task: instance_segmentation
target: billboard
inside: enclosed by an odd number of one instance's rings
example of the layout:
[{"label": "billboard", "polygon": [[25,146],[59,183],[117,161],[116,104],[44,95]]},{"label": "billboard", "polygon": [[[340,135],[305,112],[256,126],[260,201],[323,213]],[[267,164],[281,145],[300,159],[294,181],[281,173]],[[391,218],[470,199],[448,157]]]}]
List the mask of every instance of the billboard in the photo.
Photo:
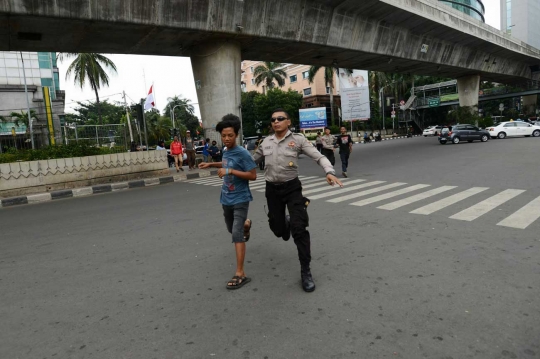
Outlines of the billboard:
[{"label": "billboard", "polygon": [[300,125],[300,129],[322,128],[327,126],[326,107],[318,107],[316,108],[312,108],[300,109],[299,111]]},{"label": "billboard", "polygon": [[340,87],[341,101],[342,121],[363,120],[368,120],[370,116],[369,85],[368,76],[368,71],[364,70],[349,70],[340,68],[338,79]]}]

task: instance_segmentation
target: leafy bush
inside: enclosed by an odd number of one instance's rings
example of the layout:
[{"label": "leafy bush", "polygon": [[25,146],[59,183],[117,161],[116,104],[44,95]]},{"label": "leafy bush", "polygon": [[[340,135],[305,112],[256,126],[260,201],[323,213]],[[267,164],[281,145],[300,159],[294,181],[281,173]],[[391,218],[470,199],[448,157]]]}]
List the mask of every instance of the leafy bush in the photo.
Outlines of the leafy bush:
[{"label": "leafy bush", "polygon": [[103,147],[96,147],[83,142],[78,144],[73,144],[53,146],[32,150],[17,150],[13,148],[8,149],[5,153],[0,154],[0,163],[6,163],[22,161],[29,161],[53,159],[60,158],[79,157],[99,155],[114,153],[119,152],[114,149]]}]

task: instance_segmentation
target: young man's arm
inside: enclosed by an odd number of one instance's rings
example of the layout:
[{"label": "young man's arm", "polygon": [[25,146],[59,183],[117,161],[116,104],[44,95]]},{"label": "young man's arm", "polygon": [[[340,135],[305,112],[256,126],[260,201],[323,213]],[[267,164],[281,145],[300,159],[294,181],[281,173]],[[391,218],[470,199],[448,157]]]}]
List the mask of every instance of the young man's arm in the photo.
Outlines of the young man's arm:
[{"label": "young man's arm", "polygon": [[246,180],[256,180],[257,178],[256,167],[251,170],[247,172],[241,171],[236,169],[226,168],[221,168],[218,172],[218,177],[222,177],[226,175],[231,175]]},{"label": "young man's arm", "polygon": [[349,140],[348,138],[349,142],[349,151],[351,154],[353,146],[352,138],[349,134]]},{"label": "young man's arm", "polygon": [[203,169],[211,167],[218,168],[222,168],[222,162],[215,162],[211,163],[205,162],[201,162],[198,167],[201,169]]}]

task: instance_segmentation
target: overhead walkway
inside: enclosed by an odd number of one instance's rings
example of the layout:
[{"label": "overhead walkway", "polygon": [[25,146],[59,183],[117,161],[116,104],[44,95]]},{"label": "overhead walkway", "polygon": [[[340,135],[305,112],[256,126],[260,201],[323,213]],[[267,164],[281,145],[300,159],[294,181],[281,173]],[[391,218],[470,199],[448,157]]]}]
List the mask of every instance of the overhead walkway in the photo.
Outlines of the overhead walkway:
[{"label": "overhead walkway", "polygon": [[[417,97],[412,107],[416,109],[425,109],[433,107],[457,105],[459,102],[459,93],[456,79],[451,81],[444,82],[412,88],[412,93]],[[540,94],[540,82],[531,80],[513,85],[503,85],[488,89],[479,90],[479,102]]]}]

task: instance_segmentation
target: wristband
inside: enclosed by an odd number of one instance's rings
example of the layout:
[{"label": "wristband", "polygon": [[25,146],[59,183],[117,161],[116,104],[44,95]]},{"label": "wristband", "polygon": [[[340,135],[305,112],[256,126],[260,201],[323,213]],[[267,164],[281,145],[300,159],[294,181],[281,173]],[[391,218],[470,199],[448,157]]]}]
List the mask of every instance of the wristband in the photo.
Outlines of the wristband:
[{"label": "wristband", "polygon": [[229,173],[229,168],[226,168],[226,174],[224,175],[228,175]]}]

